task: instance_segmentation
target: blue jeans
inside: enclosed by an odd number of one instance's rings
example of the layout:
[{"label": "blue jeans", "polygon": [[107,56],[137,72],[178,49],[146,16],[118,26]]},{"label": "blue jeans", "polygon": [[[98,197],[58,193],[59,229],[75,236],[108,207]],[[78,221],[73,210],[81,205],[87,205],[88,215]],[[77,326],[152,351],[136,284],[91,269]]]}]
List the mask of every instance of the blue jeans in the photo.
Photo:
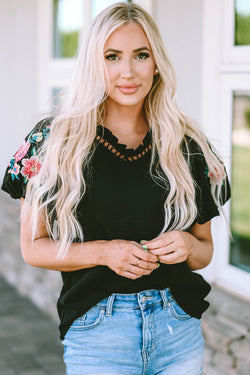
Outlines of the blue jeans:
[{"label": "blue jeans", "polygon": [[169,289],[161,290],[148,290],[133,294],[113,294],[100,302],[81,317],[73,322],[64,339],[63,344],[65,348],[64,357],[68,375],[98,374],[107,375],[115,374],[120,375],[200,375],[202,371],[203,350],[204,342],[201,331],[201,321],[186,314],[174,299]]}]

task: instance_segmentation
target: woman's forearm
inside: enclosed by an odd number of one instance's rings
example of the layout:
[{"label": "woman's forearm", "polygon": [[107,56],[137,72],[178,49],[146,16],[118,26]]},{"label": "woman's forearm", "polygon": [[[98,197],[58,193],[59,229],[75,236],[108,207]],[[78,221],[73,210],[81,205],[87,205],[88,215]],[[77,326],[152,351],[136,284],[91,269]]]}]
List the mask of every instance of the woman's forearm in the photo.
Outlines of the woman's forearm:
[{"label": "woman's forearm", "polygon": [[142,276],[150,274],[158,266],[157,261],[157,257],[149,253],[145,252],[141,245],[133,241],[119,240],[112,240],[108,241],[104,240],[92,241],[81,243],[73,243],[71,244],[65,257],[61,258],[57,256],[59,248],[56,242],[45,236],[37,238],[33,242],[30,240],[21,239],[21,247],[24,260],[29,264],[33,266],[54,270],[68,272],[102,265],[107,266],[119,275],[132,279],[136,279]]},{"label": "woman's forearm", "polygon": [[201,269],[207,266],[210,262],[212,258],[213,252],[213,244],[211,240],[203,239],[199,239],[190,234],[186,234],[190,236],[190,245],[187,258],[187,262],[189,266],[192,270],[196,270]]},{"label": "woman's forearm", "polygon": [[34,240],[33,242],[21,242],[21,248],[23,257],[26,262],[31,265],[52,270],[65,271],[74,271],[85,268],[90,268],[101,264],[102,254],[105,245],[108,241],[93,241],[81,243],[72,243],[66,255],[62,258],[58,258],[59,245],[48,237],[43,237]]}]

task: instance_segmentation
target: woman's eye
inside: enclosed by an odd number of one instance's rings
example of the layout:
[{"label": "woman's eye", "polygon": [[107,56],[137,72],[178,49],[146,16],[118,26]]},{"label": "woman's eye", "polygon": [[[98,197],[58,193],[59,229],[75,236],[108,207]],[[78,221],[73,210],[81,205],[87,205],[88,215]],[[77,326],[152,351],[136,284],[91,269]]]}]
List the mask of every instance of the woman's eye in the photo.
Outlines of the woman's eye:
[{"label": "woman's eye", "polygon": [[145,60],[150,57],[150,54],[146,52],[142,52],[137,55],[137,59],[141,60]]},{"label": "woman's eye", "polygon": [[106,59],[110,61],[114,61],[118,60],[118,56],[115,54],[108,54],[110,55],[106,55],[105,58]]}]

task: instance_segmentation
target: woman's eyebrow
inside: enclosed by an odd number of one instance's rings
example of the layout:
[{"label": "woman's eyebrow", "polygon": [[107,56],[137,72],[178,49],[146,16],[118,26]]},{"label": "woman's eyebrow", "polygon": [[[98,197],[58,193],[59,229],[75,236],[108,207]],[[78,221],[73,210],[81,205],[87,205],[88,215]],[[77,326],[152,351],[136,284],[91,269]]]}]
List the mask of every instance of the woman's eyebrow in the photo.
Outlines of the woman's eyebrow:
[{"label": "woman's eyebrow", "polygon": [[139,52],[145,50],[149,51],[150,53],[150,49],[147,47],[143,47],[133,50],[133,52]]},{"label": "woman's eyebrow", "polygon": [[[122,51],[120,50],[110,48],[108,49],[104,52],[105,54],[109,52],[118,53],[122,53]],[[150,53],[150,49],[147,47],[141,47],[132,51],[135,52],[139,52],[145,50],[149,51]]]},{"label": "woman's eyebrow", "polygon": [[108,49],[104,52],[106,54],[108,52],[121,53],[123,52],[120,50],[118,50],[110,48]]}]

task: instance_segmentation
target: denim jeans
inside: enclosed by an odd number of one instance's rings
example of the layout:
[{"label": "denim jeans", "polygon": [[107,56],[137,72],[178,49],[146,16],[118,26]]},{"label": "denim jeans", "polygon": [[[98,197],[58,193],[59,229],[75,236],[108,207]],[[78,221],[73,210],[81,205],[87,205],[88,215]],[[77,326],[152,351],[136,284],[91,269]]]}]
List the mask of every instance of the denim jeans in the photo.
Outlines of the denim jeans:
[{"label": "denim jeans", "polygon": [[106,375],[116,374],[123,375],[200,375],[202,371],[202,365],[204,342],[201,331],[201,321],[186,314],[174,299],[169,289],[161,290],[148,290],[133,294],[114,294],[98,303],[85,314],[73,322],[63,341],[64,349],[64,359],[67,370],[67,375],[99,374]]}]

